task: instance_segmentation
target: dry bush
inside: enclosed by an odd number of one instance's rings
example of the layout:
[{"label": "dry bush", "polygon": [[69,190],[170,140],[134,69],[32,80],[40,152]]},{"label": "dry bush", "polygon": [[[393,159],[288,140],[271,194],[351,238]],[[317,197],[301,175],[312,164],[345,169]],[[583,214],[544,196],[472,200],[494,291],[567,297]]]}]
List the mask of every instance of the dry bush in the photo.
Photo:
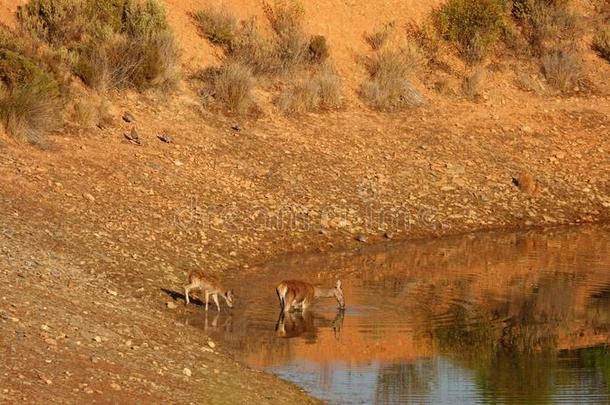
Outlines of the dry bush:
[{"label": "dry bush", "polygon": [[243,21],[234,41],[233,46],[228,50],[227,55],[228,60],[248,66],[255,75],[274,74],[280,69],[281,62],[276,51],[276,46],[274,42],[263,34],[255,18]]},{"label": "dry bush", "polygon": [[464,80],[462,83],[462,92],[468,99],[473,100],[477,99],[481,94],[481,87],[485,79],[486,73],[484,68],[479,67],[475,69],[471,74],[464,78]]},{"label": "dry bush", "polygon": [[342,98],[342,90],[340,78],[332,66],[326,64],[317,72],[310,77],[297,83],[289,88],[280,95],[277,101],[278,106],[281,111],[287,114],[298,114],[311,111],[332,109],[340,107]]},{"label": "dry bush", "polygon": [[395,26],[393,22],[388,22],[382,26],[371,33],[365,33],[364,38],[365,40],[373,50],[379,50],[383,47],[394,32],[394,26]]},{"label": "dry bush", "polygon": [[559,46],[563,42],[574,42],[579,33],[576,16],[570,9],[568,0],[514,0],[512,10],[513,15],[522,27],[528,41],[534,54],[539,55],[543,54],[546,48],[550,46]]},{"label": "dry bush", "polygon": [[255,79],[251,70],[248,66],[235,62],[231,62],[214,69],[208,69],[203,75],[203,79],[206,83],[208,87],[206,96],[210,96],[216,101],[224,105],[227,109],[236,114],[247,114],[254,105],[254,98],[252,93],[255,83]]},{"label": "dry bush", "polygon": [[553,50],[546,53],[541,59],[542,65],[542,72],[548,83],[559,90],[564,91],[572,90],[579,82],[582,76],[582,65],[578,54],[574,51],[557,50]]},{"label": "dry bush", "polygon": [[370,77],[363,83],[360,89],[360,96],[369,106],[382,110],[393,110],[406,107],[418,106],[424,103],[424,98],[410,82],[409,77],[421,61],[418,53],[412,46],[397,50],[381,50],[366,60],[365,65]]},{"label": "dry bush", "polygon": [[482,60],[497,40],[503,25],[505,14],[504,0],[449,0],[434,12],[434,19],[438,30],[445,39],[455,43],[462,57],[469,63],[475,63]]},{"label": "dry bush", "polygon": [[419,26],[416,22],[411,22],[406,25],[406,36],[423,51],[428,58],[432,60],[437,60],[441,45],[441,39],[435,27],[428,23]]},{"label": "dry bush", "polygon": [[606,28],[597,32],[594,38],[593,43],[593,48],[599,55],[601,57],[610,62],[610,28]]},{"label": "dry bush", "polygon": [[309,39],[305,32],[303,25],[304,10],[302,6],[298,1],[292,0],[275,0],[273,6],[266,2],[263,2],[263,11],[270,25],[276,36],[276,50],[279,61],[283,70],[289,69],[306,61],[309,49]]},{"label": "dry bush", "polygon": [[62,87],[54,74],[38,55],[27,47],[27,43],[6,27],[0,25],[0,120],[10,134],[15,137],[26,140],[32,143],[42,144],[45,134],[60,125],[63,106],[61,97]]},{"label": "dry bush", "polygon": [[5,89],[0,89],[0,119],[8,133],[17,138],[39,145],[44,143],[46,133],[55,129],[61,125],[61,101],[33,83],[28,86],[24,86],[10,91]]},{"label": "dry bush", "polygon": [[198,12],[193,15],[195,21],[205,38],[213,44],[228,48],[232,47],[238,30],[237,23],[237,18],[223,9],[217,10],[212,8],[208,8]]}]

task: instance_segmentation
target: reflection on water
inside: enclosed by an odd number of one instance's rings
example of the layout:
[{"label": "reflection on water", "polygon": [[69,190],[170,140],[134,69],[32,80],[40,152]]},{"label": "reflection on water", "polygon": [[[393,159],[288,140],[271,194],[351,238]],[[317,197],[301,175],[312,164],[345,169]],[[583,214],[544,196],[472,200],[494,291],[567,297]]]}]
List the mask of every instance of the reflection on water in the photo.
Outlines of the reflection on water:
[{"label": "reflection on water", "polygon": [[[303,387],[317,397],[336,403],[468,403],[477,402],[523,403],[590,402],[607,404],[610,400],[610,356],[607,350],[610,322],[610,227],[588,227],[522,233],[470,235],[457,238],[374,247],[355,253],[341,253],[283,257],[235,283],[240,299],[232,313],[210,314],[208,321],[202,311],[188,318],[189,323],[204,327],[238,358],[254,367],[272,372]],[[301,278],[322,284],[330,283],[341,276],[347,304],[346,312],[338,312],[334,300],[318,302],[311,312],[278,318],[279,308],[274,288],[282,278]]]}]

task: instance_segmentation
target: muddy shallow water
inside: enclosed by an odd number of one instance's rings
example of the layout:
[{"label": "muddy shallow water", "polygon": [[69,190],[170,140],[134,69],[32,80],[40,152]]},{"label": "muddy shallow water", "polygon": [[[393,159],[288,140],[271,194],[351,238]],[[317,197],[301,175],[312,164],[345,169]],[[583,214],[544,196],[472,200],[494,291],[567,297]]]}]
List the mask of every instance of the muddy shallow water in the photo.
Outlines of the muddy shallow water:
[{"label": "muddy shallow water", "polygon": [[[356,252],[281,257],[243,279],[231,281],[239,298],[233,311],[211,312],[206,316],[201,308],[187,316],[186,322],[204,328],[239,360],[255,368],[273,373],[302,387],[312,395],[332,403],[521,403],[526,402],[549,403],[608,403],[610,399],[610,354],[607,349],[610,326],[610,227],[583,227],[508,234],[479,234],[428,241],[369,247]],[[334,299],[319,301],[309,313],[291,315],[278,324],[278,304],[274,287],[282,278],[298,278],[329,286],[338,278],[342,279],[347,305],[345,312],[338,311]]]}]

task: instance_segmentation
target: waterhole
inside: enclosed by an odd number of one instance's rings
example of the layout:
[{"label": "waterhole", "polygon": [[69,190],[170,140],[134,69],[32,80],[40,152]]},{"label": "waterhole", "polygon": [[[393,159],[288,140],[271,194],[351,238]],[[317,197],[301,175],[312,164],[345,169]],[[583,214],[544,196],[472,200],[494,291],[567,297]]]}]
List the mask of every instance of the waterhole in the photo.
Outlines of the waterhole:
[{"label": "waterhole", "polygon": [[[608,403],[610,399],[610,356],[608,351],[610,320],[610,227],[598,226],[500,234],[478,234],[434,240],[368,247],[356,252],[315,254],[280,257],[243,277],[227,280],[235,289],[237,297],[234,310],[207,313],[200,307],[186,319],[189,324],[203,328],[239,360],[254,368],[270,372],[301,387],[312,395],[330,403],[344,404],[351,403]],[[324,286],[332,286],[337,278],[342,280],[346,301],[346,311],[339,311],[333,299],[320,300],[306,313],[287,316],[278,324],[279,306],[274,286],[286,277],[300,279]]]}]

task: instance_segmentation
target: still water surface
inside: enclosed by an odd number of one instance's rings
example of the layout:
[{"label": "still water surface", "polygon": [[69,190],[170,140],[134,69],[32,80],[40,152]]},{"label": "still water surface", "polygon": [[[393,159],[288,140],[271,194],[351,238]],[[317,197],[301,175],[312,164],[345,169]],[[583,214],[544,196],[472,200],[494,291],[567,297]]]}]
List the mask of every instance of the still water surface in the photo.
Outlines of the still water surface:
[{"label": "still water surface", "polygon": [[[330,403],[610,403],[610,355],[608,351],[610,320],[610,227],[583,227],[508,234],[479,234],[428,241],[370,247],[357,252],[315,254],[280,258],[234,283],[239,301],[233,311],[204,315],[202,311],[189,315],[188,323],[204,328],[238,359],[255,368],[271,372],[302,387],[311,394]],[[286,317],[283,324],[277,325],[279,309],[274,287],[282,278],[298,278],[329,286],[341,277],[346,297],[347,310],[341,313],[332,299],[318,302],[310,313]]]}]

